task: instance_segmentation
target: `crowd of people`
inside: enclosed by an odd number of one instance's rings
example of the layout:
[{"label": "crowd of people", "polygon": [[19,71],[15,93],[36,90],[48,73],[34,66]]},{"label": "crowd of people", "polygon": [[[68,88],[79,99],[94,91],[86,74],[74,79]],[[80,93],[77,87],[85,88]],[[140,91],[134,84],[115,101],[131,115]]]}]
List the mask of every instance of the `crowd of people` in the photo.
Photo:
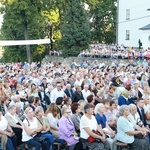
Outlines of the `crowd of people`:
[{"label": "crowd of people", "polygon": [[124,45],[110,44],[111,45],[103,44],[91,44],[89,49],[84,50],[80,53],[78,57],[85,57],[100,58],[104,58],[121,59],[139,59],[137,58],[143,59],[145,58],[146,59],[150,58],[150,48],[146,49],[140,49],[139,51],[139,48],[129,47],[125,47]]},{"label": "crowd of people", "polygon": [[113,61],[106,65],[102,60],[99,64],[96,60],[90,64],[86,61],[81,64],[83,65],[75,65],[75,61],[71,64],[64,65],[63,63],[50,62],[46,63],[35,63],[29,64],[26,62],[22,64],[20,63],[0,64],[0,137],[1,141],[0,145],[2,150],[21,150],[23,145],[24,145],[23,149],[29,149],[33,147],[37,150],[57,150],[58,148],[56,143],[59,143],[62,148],[69,150],[117,150],[116,142],[127,143],[130,150],[150,150],[150,75],[149,60],[137,60],[137,62],[132,60],[126,63],[122,61],[122,62]]}]

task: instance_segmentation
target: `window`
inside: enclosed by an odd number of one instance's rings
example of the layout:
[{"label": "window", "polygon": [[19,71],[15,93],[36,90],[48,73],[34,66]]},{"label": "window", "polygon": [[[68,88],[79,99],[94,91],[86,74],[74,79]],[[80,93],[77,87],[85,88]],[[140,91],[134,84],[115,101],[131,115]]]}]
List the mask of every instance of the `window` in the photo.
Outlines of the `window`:
[{"label": "window", "polygon": [[126,30],[126,40],[130,40],[130,30]]},{"label": "window", "polygon": [[130,20],[130,9],[126,9],[126,20]]}]

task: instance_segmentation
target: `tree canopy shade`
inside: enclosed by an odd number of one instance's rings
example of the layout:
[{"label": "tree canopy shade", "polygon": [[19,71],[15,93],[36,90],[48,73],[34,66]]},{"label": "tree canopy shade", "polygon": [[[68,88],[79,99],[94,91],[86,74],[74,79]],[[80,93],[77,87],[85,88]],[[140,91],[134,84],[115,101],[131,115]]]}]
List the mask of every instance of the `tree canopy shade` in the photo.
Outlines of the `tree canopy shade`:
[{"label": "tree canopy shade", "polygon": [[[116,8],[115,4],[117,0],[0,0],[4,7],[0,9],[1,13],[5,14],[2,26],[0,33],[0,38],[3,40],[29,40],[49,38],[51,39],[51,43],[48,45],[33,45],[6,47],[4,47],[4,54],[3,60],[7,62],[14,61],[27,61],[27,57],[29,61],[38,61],[48,54],[50,49],[53,50],[63,50],[63,54],[65,57],[70,56],[76,56],[83,50],[87,49],[90,43],[97,42],[111,43],[115,41],[116,27]],[[84,5],[85,4],[89,5],[88,10],[85,10]]]},{"label": "tree canopy shade", "polygon": [[66,57],[67,56],[77,56],[81,51],[86,49],[89,47],[90,39],[90,30],[89,21],[86,14],[86,10],[85,10],[83,5],[81,2],[81,0],[67,0],[67,6],[66,10],[64,14],[64,23],[61,27],[62,41],[61,39],[60,46],[63,51],[63,55]]},{"label": "tree canopy shade", "polygon": [[91,41],[98,41],[100,43],[111,43],[115,42],[116,36],[116,13],[117,9],[116,4],[117,0],[99,0],[99,2],[96,2],[94,7],[91,7],[90,12],[91,18],[92,16],[91,29]]},{"label": "tree canopy shade", "polygon": [[[31,1],[33,0],[13,0],[5,1],[7,0],[2,0],[2,5],[3,3],[5,7],[1,8],[1,12],[5,13],[4,14],[4,19],[1,31],[2,36],[4,40],[22,40],[43,39],[44,37],[44,21],[42,15],[41,17],[42,5],[41,0]],[[38,50],[38,45],[36,46],[31,46],[27,45],[29,46],[23,46],[5,47],[4,50],[4,61],[23,61],[27,60],[27,55],[30,62],[33,60],[31,59],[38,60],[38,57],[34,56],[32,57],[31,53],[33,54],[35,50],[37,54],[38,53],[37,48]],[[44,58],[44,50],[43,48],[43,53],[41,54]]]}]

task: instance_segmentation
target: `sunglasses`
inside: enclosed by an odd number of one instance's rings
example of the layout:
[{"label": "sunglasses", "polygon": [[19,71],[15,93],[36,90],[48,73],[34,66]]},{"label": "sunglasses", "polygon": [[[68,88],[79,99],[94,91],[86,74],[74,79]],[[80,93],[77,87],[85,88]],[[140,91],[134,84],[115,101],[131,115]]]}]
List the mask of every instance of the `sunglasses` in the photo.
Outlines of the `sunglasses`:
[{"label": "sunglasses", "polygon": [[70,110],[69,112],[65,112],[68,114],[72,113],[71,112]]}]

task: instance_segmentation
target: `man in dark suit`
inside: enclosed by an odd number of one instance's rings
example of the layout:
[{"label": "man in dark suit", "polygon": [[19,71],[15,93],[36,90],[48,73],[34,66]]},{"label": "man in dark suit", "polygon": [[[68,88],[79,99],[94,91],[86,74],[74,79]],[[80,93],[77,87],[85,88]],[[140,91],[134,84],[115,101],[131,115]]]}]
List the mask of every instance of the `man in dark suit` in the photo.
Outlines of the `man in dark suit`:
[{"label": "man in dark suit", "polygon": [[137,101],[137,111],[144,126],[146,127],[147,125],[146,117],[148,112],[147,111],[144,107],[144,100],[142,98],[138,98],[140,99],[137,99],[136,103]]},{"label": "man in dark suit", "polygon": [[68,98],[69,96],[72,100],[73,93],[73,90],[71,88],[71,84],[68,83],[66,86],[66,87],[65,91],[64,91]]},{"label": "man in dark suit", "polygon": [[81,89],[82,91],[81,86],[77,86],[76,90],[73,94],[72,102],[75,103],[73,102],[78,102],[80,100],[84,100],[83,93],[82,95]]}]

